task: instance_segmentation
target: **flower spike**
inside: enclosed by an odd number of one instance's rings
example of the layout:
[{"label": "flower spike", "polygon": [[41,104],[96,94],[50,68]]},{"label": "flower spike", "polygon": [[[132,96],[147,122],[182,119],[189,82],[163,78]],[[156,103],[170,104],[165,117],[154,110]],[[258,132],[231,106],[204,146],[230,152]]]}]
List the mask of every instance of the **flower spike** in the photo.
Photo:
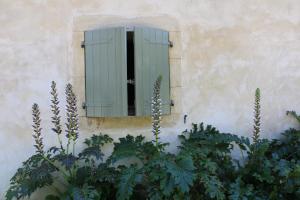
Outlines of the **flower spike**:
[{"label": "flower spike", "polygon": [[44,154],[44,150],[43,139],[41,136],[41,131],[42,129],[40,125],[41,124],[40,113],[38,104],[34,103],[32,107],[33,124],[33,128],[34,134],[33,132],[33,137],[35,141],[35,143],[34,147],[36,148],[36,152],[40,154]]},{"label": "flower spike", "polygon": [[160,124],[162,112],[161,108],[162,102],[160,95],[160,88],[161,86],[162,76],[159,76],[155,82],[153,92],[151,107],[152,117],[152,133],[154,133],[156,146],[158,146],[158,142],[159,138],[158,136],[160,133]]},{"label": "flower spike", "polygon": [[56,87],[56,83],[53,81],[52,80],[51,87],[51,91],[50,93],[52,97],[51,96],[51,101],[52,105],[51,106],[51,110],[53,114],[52,120],[51,120],[54,126],[55,127],[51,129],[57,134],[59,143],[62,150],[63,150],[62,139],[61,141],[60,135],[62,134],[61,121],[60,111],[59,104],[58,95]]},{"label": "flower spike", "polygon": [[79,127],[79,123],[77,111],[77,100],[75,95],[71,84],[67,84],[66,89],[66,100],[67,104],[66,107],[67,119],[66,128],[67,126],[66,132],[66,136],[68,139],[67,150],[67,152],[69,147],[70,141],[73,141],[73,147],[78,137],[79,132],[78,131]]}]

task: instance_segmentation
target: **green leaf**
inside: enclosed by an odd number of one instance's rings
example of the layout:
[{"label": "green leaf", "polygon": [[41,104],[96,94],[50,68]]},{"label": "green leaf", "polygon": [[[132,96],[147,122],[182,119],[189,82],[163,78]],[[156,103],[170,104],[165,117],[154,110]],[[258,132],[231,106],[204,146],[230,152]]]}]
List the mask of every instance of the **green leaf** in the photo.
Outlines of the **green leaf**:
[{"label": "green leaf", "polygon": [[107,135],[105,134],[104,136],[101,132],[99,135],[94,135],[90,138],[89,139],[85,139],[84,143],[89,147],[101,147],[105,145],[106,144],[112,143],[113,141],[113,139]]},{"label": "green leaf", "polygon": [[130,167],[126,168],[123,170],[121,172],[117,186],[117,199],[120,200],[128,200],[131,196],[133,193],[134,187],[139,183],[142,181],[142,175],[140,171],[141,170],[138,170],[137,166],[131,165]]},{"label": "green leaf", "polygon": [[102,159],[104,155],[102,152],[101,147],[102,147],[106,144],[112,143],[113,141],[114,140],[107,135],[102,135],[101,133],[98,135],[94,135],[90,138],[89,139],[85,139],[85,142],[84,142],[87,146],[80,154],[79,152],[79,156],[81,159],[85,159],[87,163],[89,160],[89,158],[94,157],[98,160],[102,160]]},{"label": "green leaf", "polygon": [[167,168],[167,172],[169,172],[174,180],[176,185],[178,185],[178,186],[183,193],[188,192],[189,190],[189,188],[192,184],[195,177],[195,175],[193,171],[195,170],[191,156],[184,156],[186,157],[181,157],[175,160],[175,162],[168,162],[166,166]]},{"label": "green leaf", "polygon": [[62,199],[67,200],[96,200],[100,199],[100,196],[96,189],[94,187],[87,184],[85,184],[81,187],[70,185],[68,189],[65,194],[64,194]]},{"label": "green leaf", "polygon": [[242,182],[241,177],[238,177],[235,181],[234,183],[230,184],[230,188],[229,193],[230,194],[228,199],[231,200],[244,200],[253,199],[254,194],[253,187],[252,185],[245,185],[243,181]]},{"label": "green leaf", "polygon": [[101,151],[101,149],[100,148],[96,146],[91,146],[93,147],[88,147],[84,149],[80,154],[79,152],[79,156],[82,160],[82,158],[85,159],[89,158],[93,156],[94,157],[98,160],[102,160],[102,159],[104,155]]},{"label": "green leaf", "polygon": [[93,173],[92,171],[92,167],[88,166],[82,166],[84,167],[79,167],[76,171],[76,179],[74,180],[74,184],[79,185],[83,185],[85,183],[90,181],[92,177],[93,178],[95,177],[91,174]]},{"label": "green leaf", "polygon": [[57,170],[56,168],[43,158],[41,154],[37,154],[30,157],[27,161],[23,162],[23,166],[17,170],[16,174],[12,178],[10,182],[10,187],[6,194],[6,199],[10,200],[15,198],[20,199],[26,197],[30,197],[33,192],[40,188],[47,186],[52,185],[53,181],[53,177],[52,177],[51,173]]},{"label": "green leaf", "polygon": [[172,193],[177,189],[183,193],[189,192],[189,188],[192,184],[195,177],[194,169],[195,170],[191,156],[187,155],[188,154],[180,155],[177,157],[171,154],[167,154],[161,153],[160,155],[156,156],[156,158],[150,161],[146,168],[146,174],[149,174],[149,180],[153,183],[160,181],[160,190],[163,191],[164,195],[168,196]]},{"label": "green leaf", "polygon": [[157,189],[157,187],[151,187],[151,185],[148,191],[149,193],[148,198],[149,196],[149,200],[161,200],[163,199],[163,195],[160,190]]},{"label": "green leaf", "polygon": [[120,160],[127,158],[137,158],[143,162],[147,161],[148,160],[152,157],[157,154],[157,148],[150,142],[145,142],[145,137],[140,135],[140,136],[135,137],[128,135],[124,138],[119,138],[120,142],[118,143],[114,143],[114,150],[112,154],[109,159],[110,162],[114,163]]},{"label": "green leaf", "polygon": [[205,193],[211,198],[216,198],[217,200],[221,200],[225,199],[225,195],[223,191],[223,186],[219,179],[215,176],[202,175],[201,180],[203,183],[205,187]]},{"label": "green leaf", "polygon": [[62,154],[64,153],[56,155],[52,158],[55,160],[59,161],[62,165],[63,166],[68,170],[72,168],[74,165],[77,159],[76,157],[71,154]]},{"label": "green leaf", "polygon": [[291,167],[290,169],[289,162],[286,160],[282,159],[281,158],[274,167],[274,168],[279,174],[279,176],[286,177],[288,177],[291,171]]},{"label": "green leaf", "polygon": [[174,178],[170,175],[169,174],[165,174],[165,176],[162,176],[161,174],[160,181],[160,189],[165,196],[170,196],[174,191],[175,187],[176,187]]},{"label": "green leaf", "polygon": [[95,178],[100,182],[104,182],[115,183],[117,178],[119,175],[119,171],[118,171],[114,168],[113,167],[109,167],[108,165],[104,163],[105,164],[99,164],[99,165],[96,170]]}]

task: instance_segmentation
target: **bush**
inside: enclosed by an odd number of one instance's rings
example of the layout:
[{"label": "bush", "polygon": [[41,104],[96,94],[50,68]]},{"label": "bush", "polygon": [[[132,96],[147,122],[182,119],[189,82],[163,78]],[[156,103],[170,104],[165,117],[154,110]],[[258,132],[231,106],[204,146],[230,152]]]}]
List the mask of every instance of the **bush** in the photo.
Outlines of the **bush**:
[{"label": "bush", "polygon": [[[215,127],[193,124],[191,131],[185,131],[179,136],[180,144],[177,155],[165,151],[166,143],[161,143],[159,138],[160,130],[161,111],[160,88],[161,76],[155,81],[152,103],[152,123],[153,141],[146,141],[145,137],[128,135],[114,142],[108,135],[99,134],[85,140],[85,147],[79,154],[75,153],[78,134],[78,120],[76,98],[69,83],[66,88],[67,104],[66,108],[67,116],[66,130],[67,144],[63,144],[61,137],[63,133],[56,84],[52,81],[51,90],[52,102],[51,109],[53,113],[52,121],[53,125],[53,131],[58,139],[58,147],[54,146],[48,150],[44,149],[39,108],[37,104],[33,104],[33,127],[36,153],[23,163],[11,180],[9,189],[6,194],[7,199],[21,199],[25,197],[29,197],[40,188],[48,187],[54,190],[46,196],[46,200],[73,199],[93,200],[100,199],[106,200],[153,199],[170,199],[239,200],[300,199],[300,130],[292,129],[285,131],[280,139],[268,140],[260,138],[260,91],[256,90],[253,140],[251,144],[250,139],[227,133],[220,133]],[[231,152],[235,146],[247,155],[241,163],[233,159]],[[104,162],[102,149],[104,145],[113,143],[114,147],[112,154]],[[300,117],[292,111],[287,113],[293,115],[300,123]]]}]

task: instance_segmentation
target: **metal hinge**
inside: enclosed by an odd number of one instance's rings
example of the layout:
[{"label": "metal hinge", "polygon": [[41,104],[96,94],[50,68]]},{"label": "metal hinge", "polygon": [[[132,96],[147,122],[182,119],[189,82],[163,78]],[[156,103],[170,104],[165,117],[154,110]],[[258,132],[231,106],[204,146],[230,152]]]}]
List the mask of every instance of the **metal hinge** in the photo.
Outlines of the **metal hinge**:
[{"label": "metal hinge", "polygon": [[175,104],[174,105],[174,100],[170,100],[170,106],[174,106]]},{"label": "metal hinge", "polygon": [[81,48],[85,48],[85,42],[83,40],[81,43]]},{"label": "metal hinge", "polygon": [[86,103],[84,101],[82,104],[82,109],[86,109]]},{"label": "metal hinge", "polygon": [[173,42],[171,41],[167,42],[169,43],[169,47],[171,47],[172,49],[173,45]]}]

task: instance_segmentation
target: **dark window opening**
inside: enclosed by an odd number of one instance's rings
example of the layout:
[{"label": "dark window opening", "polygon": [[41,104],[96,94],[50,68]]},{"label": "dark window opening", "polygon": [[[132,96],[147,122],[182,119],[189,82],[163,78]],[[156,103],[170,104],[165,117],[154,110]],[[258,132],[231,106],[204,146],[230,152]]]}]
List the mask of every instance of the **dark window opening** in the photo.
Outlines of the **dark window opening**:
[{"label": "dark window opening", "polygon": [[128,115],[130,116],[134,116],[136,111],[135,108],[135,83],[134,64],[134,32],[130,31],[128,31],[127,34],[127,77],[128,103]]}]

